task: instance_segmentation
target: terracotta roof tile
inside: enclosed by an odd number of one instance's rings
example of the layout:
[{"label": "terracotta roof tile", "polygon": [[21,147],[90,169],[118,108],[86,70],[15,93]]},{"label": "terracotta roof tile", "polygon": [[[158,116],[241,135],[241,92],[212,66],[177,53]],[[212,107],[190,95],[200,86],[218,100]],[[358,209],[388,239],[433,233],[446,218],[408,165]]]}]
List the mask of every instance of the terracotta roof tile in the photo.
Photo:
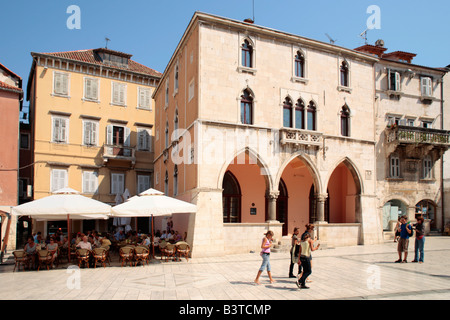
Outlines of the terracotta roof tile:
[{"label": "terracotta roof tile", "polygon": [[18,93],[23,93],[23,91],[22,89],[8,84],[4,82],[0,81],[0,90],[12,91]]},{"label": "terracotta roof tile", "polygon": [[[117,51],[112,50],[103,48],[94,49],[71,51],[63,52],[41,53],[35,53],[37,54],[55,57],[83,62],[92,64],[101,65],[107,66],[112,68],[140,73],[145,74],[156,77],[161,77],[161,73],[155,70],[145,66],[133,60],[129,59],[131,55]],[[114,66],[109,64],[105,64],[97,53],[100,51],[117,55],[119,56],[128,58],[128,67]]]}]

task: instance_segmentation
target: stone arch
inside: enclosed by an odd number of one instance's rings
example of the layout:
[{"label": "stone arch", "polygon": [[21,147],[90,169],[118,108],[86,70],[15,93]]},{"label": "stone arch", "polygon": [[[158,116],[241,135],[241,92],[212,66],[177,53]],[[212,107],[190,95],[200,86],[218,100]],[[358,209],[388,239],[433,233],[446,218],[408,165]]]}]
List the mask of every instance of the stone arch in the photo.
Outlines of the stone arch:
[{"label": "stone arch", "polygon": [[321,182],[320,175],[318,170],[308,155],[305,155],[303,151],[297,151],[299,152],[292,153],[290,157],[284,161],[282,165],[280,166],[274,181],[273,185],[278,186],[280,182],[282,174],[286,168],[294,159],[298,158],[306,164],[309,172],[312,176],[315,188],[319,194],[323,192],[323,186]]}]

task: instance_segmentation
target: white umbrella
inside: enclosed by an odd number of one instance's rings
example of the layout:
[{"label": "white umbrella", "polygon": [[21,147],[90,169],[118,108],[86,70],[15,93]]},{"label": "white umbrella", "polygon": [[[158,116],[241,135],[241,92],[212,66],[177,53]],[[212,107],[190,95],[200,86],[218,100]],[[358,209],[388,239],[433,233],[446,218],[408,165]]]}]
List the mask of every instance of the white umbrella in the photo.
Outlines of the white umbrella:
[{"label": "white umbrella", "polygon": [[123,203],[112,208],[111,215],[115,217],[152,217],[152,240],[153,254],[154,256],[153,237],[153,216],[165,216],[180,213],[193,213],[197,212],[197,206],[193,204],[166,196],[160,191],[151,188],[145,191]]},{"label": "white umbrella", "polygon": [[53,221],[66,220],[70,214],[70,219],[77,220],[104,219],[108,219],[111,210],[111,206],[102,202],[83,196],[77,191],[69,188],[65,188],[55,191],[52,195],[17,206],[12,208],[12,214],[18,216],[29,216],[39,221],[43,221],[48,220]]},{"label": "white umbrella", "polygon": [[164,193],[154,189],[149,189],[141,193],[140,193],[138,197],[132,197],[127,201],[119,205],[112,207],[111,215],[114,217],[140,217],[161,216],[165,216],[177,213],[193,213],[197,212],[197,206],[193,204],[170,197],[164,195]]},{"label": "white umbrella", "polygon": [[[70,244],[70,220],[108,219],[111,210],[111,206],[102,202],[83,196],[78,191],[68,188],[64,188],[53,192],[53,195],[39,199],[17,206],[12,209],[12,214],[16,216],[29,216],[39,221],[43,221],[47,220],[54,221],[67,220],[68,230],[68,238]],[[70,253],[68,256],[70,262]]]}]

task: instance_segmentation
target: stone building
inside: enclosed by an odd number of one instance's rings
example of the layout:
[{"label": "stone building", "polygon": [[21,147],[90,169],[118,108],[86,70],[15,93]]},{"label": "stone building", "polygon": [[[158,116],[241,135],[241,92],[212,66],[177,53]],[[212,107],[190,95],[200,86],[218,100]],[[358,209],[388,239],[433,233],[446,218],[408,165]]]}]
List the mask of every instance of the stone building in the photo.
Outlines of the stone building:
[{"label": "stone building", "polygon": [[19,117],[23,101],[22,78],[4,65],[0,63],[0,134],[2,137],[0,159],[0,222],[1,256],[3,256],[3,252],[14,248],[15,238],[15,225],[16,219],[10,215],[10,211],[11,207],[16,206],[18,201],[18,191],[17,187],[18,179],[19,157]]},{"label": "stone building", "polygon": [[[154,106],[151,96],[159,81],[160,73],[131,59],[133,55],[105,48],[96,49],[47,53],[31,53],[33,60],[27,88],[27,98],[30,102],[29,120],[31,125],[32,176],[28,180],[33,182],[32,199],[39,199],[50,195],[53,191],[67,187],[77,190],[84,195],[109,204],[115,204],[125,195],[133,196],[151,187],[153,168],[153,146]],[[73,221],[72,230],[81,231],[96,229],[103,232],[108,230],[107,221]],[[67,222],[50,222],[33,222],[33,232],[41,231],[44,235],[58,228],[67,229]],[[147,233],[150,220],[146,219],[141,227]],[[130,223],[139,227],[139,220]]]},{"label": "stone building", "polygon": [[443,221],[443,156],[450,144],[450,132],[443,129],[450,127],[444,125],[444,112],[443,90],[445,71],[441,68],[433,68],[412,64],[416,54],[400,51],[388,53],[380,40],[376,46],[366,45],[355,50],[375,55],[381,58],[374,68],[376,97],[375,108],[377,175],[377,209],[381,211],[384,231],[391,231],[400,215],[407,215],[411,221],[421,214],[425,218],[428,231],[442,231]]},{"label": "stone building", "polygon": [[335,246],[377,243],[383,240],[382,218],[377,191],[377,167],[376,154],[378,143],[375,82],[377,81],[375,70],[380,58],[371,55],[248,23],[196,12],[169,62],[154,95],[156,109],[155,120],[155,187],[181,199],[196,203],[199,208],[197,214],[180,218],[188,222],[188,242],[192,243],[194,256],[218,255],[258,250],[264,230],[274,230],[277,240],[291,233],[294,227],[304,228],[307,223],[315,223],[317,235],[324,244]]}]

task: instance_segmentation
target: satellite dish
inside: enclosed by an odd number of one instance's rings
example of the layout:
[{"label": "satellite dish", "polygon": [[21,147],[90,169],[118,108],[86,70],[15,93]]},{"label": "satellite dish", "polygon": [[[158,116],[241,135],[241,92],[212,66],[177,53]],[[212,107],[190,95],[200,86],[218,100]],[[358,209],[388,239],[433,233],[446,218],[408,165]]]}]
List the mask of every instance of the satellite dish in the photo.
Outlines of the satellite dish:
[{"label": "satellite dish", "polygon": [[380,39],[376,41],[375,44],[376,46],[380,47],[384,47],[385,43],[384,40]]}]

